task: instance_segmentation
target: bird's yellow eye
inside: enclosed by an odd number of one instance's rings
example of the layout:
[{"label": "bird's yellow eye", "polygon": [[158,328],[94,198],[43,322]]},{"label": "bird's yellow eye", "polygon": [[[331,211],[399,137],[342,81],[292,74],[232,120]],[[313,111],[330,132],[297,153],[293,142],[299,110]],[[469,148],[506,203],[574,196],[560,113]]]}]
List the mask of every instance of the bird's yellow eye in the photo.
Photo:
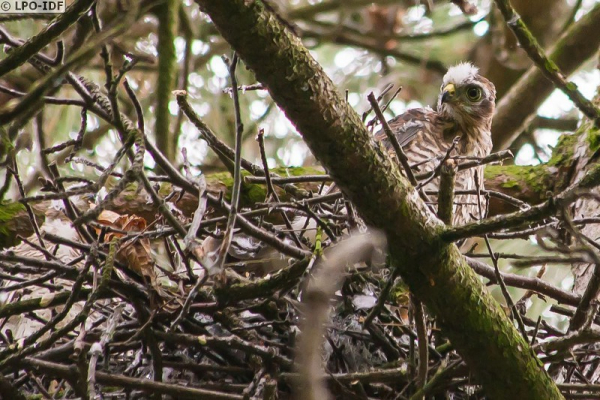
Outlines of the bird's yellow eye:
[{"label": "bird's yellow eye", "polygon": [[481,88],[476,86],[472,86],[468,88],[467,89],[466,94],[469,100],[475,102],[481,100],[483,93]]}]

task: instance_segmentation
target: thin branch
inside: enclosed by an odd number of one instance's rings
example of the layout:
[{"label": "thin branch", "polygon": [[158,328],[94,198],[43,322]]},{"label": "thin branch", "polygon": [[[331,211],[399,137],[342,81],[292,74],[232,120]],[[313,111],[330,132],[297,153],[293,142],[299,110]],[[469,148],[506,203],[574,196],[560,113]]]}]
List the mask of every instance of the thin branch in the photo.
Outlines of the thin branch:
[{"label": "thin branch", "polygon": [[521,47],[526,51],[529,57],[540,69],[546,78],[553,82],[555,86],[565,93],[574,104],[590,119],[595,122],[596,126],[600,127],[600,111],[592,102],[588,100],[577,90],[577,86],[573,83],[568,81],[559,68],[553,61],[546,56],[544,51],[529,30],[521,18],[511,5],[509,0],[495,0],[495,1],[505,20],[517,38]]},{"label": "thin branch", "polygon": [[383,114],[377,102],[373,93],[371,92],[367,97],[377,117],[382,125],[383,130],[391,144],[411,184],[416,188],[418,184],[413,173],[409,164],[408,158],[402,149],[396,137],[392,131]]},{"label": "thin branch", "polygon": [[241,188],[241,159],[242,143],[243,125],[241,119],[240,107],[238,93],[238,86],[236,76],[236,69],[238,62],[238,57],[235,53],[233,58],[228,65],[231,82],[233,103],[234,103],[236,129],[235,144],[234,170],[231,201],[228,218],[225,231],[225,237],[219,250],[219,256],[217,264],[213,269],[208,267],[208,272],[211,274],[222,271],[226,256],[229,250],[233,236],[233,230],[236,222],[238,211]]}]

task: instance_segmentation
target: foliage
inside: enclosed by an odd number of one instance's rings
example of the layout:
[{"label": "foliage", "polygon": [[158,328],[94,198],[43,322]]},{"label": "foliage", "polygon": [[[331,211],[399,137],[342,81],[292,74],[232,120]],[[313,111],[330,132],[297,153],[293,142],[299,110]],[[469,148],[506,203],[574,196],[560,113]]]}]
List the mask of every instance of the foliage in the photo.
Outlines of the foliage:
[{"label": "foliage", "polygon": [[[206,13],[190,1],[132,2],[75,0],[66,13],[57,15],[0,15],[0,164],[4,170],[0,193],[0,322],[0,397],[50,396],[98,398],[109,393],[154,398],[288,398],[300,382],[307,398],[322,398],[330,392],[338,398],[505,397],[525,387],[531,399],[587,394],[597,380],[595,299],[600,283],[592,277],[578,282],[585,290],[570,292],[570,267],[600,265],[595,237],[584,230],[597,223],[596,206],[577,208],[598,186],[596,106],[584,98],[599,80],[586,61],[595,52],[600,8],[595,2],[541,1],[426,1],[256,1],[251,15],[242,1],[197,1]],[[460,169],[488,163],[484,193],[492,202],[490,217],[465,226],[448,227],[434,217],[438,206],[424,204],[393,162],[369,138],[354,108],[372,132],[380,122],[368,111],[367,93],[375,92],[388,119],[412,107],[435,103],[446,67],[469,58],[497,85],[501,113],[494,136],[517,152],[535,149],[529,165],[517,165],[502,152],[484,160],[454,160]],[[545,75],[593,120],[580,118],[570,101],[541,103],[553,89]],[[385,231],[390,255],[383,254],[381,236],[355,234],[368,223]],[[548,130],[566,127],[570,130],[548,146]],[[564,77],[583,65],[578,87]],[[529,127],[511,120],[509,111],[516,107]],[[326,387],[319,384],[321,365],[327,370]],[[564,113],[542,118],[552,108],[564,108]],[[491,298],[482,283],[495,284]],[[549,380],[563,375],[564,385]]]}]

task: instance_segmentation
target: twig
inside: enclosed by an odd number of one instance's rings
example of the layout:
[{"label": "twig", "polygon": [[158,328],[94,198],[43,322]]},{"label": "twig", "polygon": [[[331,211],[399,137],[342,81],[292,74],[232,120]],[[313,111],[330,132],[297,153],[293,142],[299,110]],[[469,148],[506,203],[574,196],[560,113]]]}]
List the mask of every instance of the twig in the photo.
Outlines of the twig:
[{"label": "twig", "polygon": [[443,158],[435,169],[435,170],[429,173],[427,178],[424,182],[419,182],[417,189],[420,189],[424,187],[440,174],[441,169],[444,164],[449,159],[452,152],[460,140],[460,135],[454,138],[452,143]]},{"label": "twig", "polygon": [[[177,102],[183,112],[199,131],[208,144],[224,162],[235,159],[235,151],[217,138],[217,137],[209,128],[198,116],[194,111],[186,98],[187,93],[183,91],[175,91]],[[240,162],[242,167],[253,175],[264,176],[265,172],[261,167],[241,158]],[[309,193],[290,184],[283,184],[283,189],[287,192],[298,198],[310,198]],[[171,171],[171,175],[177,173],[177,171]],[[165,168],[161,165],[163,169]]]},{"label": "twig", "polygon": [[[65,12],[60,14],[40,32],[29,40],[15,49],[6,57],[0,61],[0,76],[2,76],[26,62],[29,58],[33,56],[58,37],[81,17],[91,6],[95,2],[92,0],[77,0],[70,5]],[[4,39],[7,36],[3,34],[1,35]]]},{"label": "twig", "polygon": [[392,131],[383,114],[381,111],[373,93],[371,92],[367,97],[373,109],[379,120],[388,139],[392,145],[396,153],[397,157],[401,164],[411,184],[415,187],[417,187],[417,181],[410,167],[407,156],[403,151],[396,137]]},{"label": "twig", "polygon": [[595,122],[596,126],[600,126],[600,110],[596,107],[577,90],[577,86],[573,83],[568,81],[554,62],[546,56],[544,51],[529,30],[521,18],[511,5],[509,0],[495,0],[495,1],[505,20],[517,38],[521,47],[526,51],[529,57],[538,67],[547,79],[554,83],[554,85],[566,94],[569,98],[582,112],[582,113]]},{"label": "twig", "polygon": [[[520,313],[513,301],[506,287],[506,285],[500,272],[498,265],[498,257],[493,251],[487,235],[484,235],[484,239],[491,259],[493,263],[497,282],[506,301],[507,305],[510,309],[513,317],[517,322],[520,331],[525,341],[529,342],[526,330]],[[477,193],[477,199],[480,220],[484,217],[481,203],[481,194]],[[479,181],[478,171],[475,171],[474,182],[475,180],[476,190],[479,191],[480,186]]]},{"label": "twig", "polygon": [[219,250],[217,263],[214,267],[206,268],[210,275],[222,271],[223,267],[233,236],[233,232],[237,217],[238,211],[241,188],[241,159],[242,143],[243,125],[241,119],[240,107],[239,103],[237,79],[235,75],[238,61],[238,57],[235,53],[230,63],[227,61],[231,82],[233,103],[234,103],[236,129],[235,144],[235,148],[234,169],[231,202],[229,209],[229,214],[225,230],[224,239]]},{"label": "twig", "polygon": [[417,380],[417,384],[419,389],[423,388],[426,384],[427,378],[429,360],[428,347],[428,342],[425,316],[422,303],[415,297],[411,296],[413,304],[414,316],[415,323],[418,339],[418,348],[419,360]]},{"label": "twig", "polygon": [[583,250],[590,258],[594,265],[594,269],[584,292],[581,297],[581,301],[576,310],[574,315],[569,324],[569,331],[572,332],[581,329],[588,318],[593,308],[593,302],[596,301],[600,288],[600,257],[587,243],[579,229],[573,224],[572,220],[565,207],[561,211],[562,218],[569,232],[576,238]]},{"label": "twig", "polygon": [[107,328],[103,334],[100,341],[93,343],[89,351],[90,357],[87,380],[89,396],[91,400],[94,400],[98,397],[95,389],[96,377],[96,366],[98,358],[103,354],[107,345],[112,338],[119,322],[120,322],[122,312],[124,308],[124,304],[119,304],[115,309],[110,319],[107,324]]},{"label": "twig", "polygon": [[[258,134],[257,139],[259,146],[260,154],[266,181],[267,185],[267,199],[274,198],[276,202],[280,202],[279,197],[273,186],[271,179],[271,175],[269,171],[264,141],[264,129],[260,129]],[[286,226],[290,230],[290,234],[296,245],[300,248],[304,247],[294,230],[292,224],[284,210],[279,210],[282,217]]]},{"label": "twig", "polygon": [[394,268],[391,273],[385,285],[380,294],[376,304],[371,310],[363,322],[363,326],[368,327],[379,314],[383,309],[396,279],[399,275],[399,268]]},{"label": "twig", "polygon": [[323,375],[320,349],[326,321],[329,315],[329,301],[343,280],[346,266],[370,258],[373,250],[383,245],[384,239],[381,234],[372,234],[368,236],[362,235],[353,236],[334,247],[327,257],[322,259],[321,264],[307,288],[303,296],[304,310],[304,318],[301,325],[302,335],[298,342],[296,355],[299,378],[297,382],[297,393],[302,393],[302,398],[309,400],[325,400],[331,398],[323,383]]}]

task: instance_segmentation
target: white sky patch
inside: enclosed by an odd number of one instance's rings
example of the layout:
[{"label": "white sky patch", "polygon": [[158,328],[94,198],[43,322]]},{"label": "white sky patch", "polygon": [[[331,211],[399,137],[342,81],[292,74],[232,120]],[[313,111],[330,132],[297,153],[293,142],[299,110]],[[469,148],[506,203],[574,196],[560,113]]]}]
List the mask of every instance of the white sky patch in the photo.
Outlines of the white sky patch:
[{"label": "white sky patch", "polygon": [[99,122],[98,118],[92,115],[88,114],[87,119],[87,126],[88,130],[94,130],[99,128]]},{"label": "white sky patch", "polygon": [[348,100],[349,104],[353,107],[357,107],[360,102],[360,96],[356,93],[349,93],[348,96]]},{"label": "white sky patch", "polygon": [[158,56],[158,54],[155,43],[157,43],[157,39],[158,40],[156,35],[152,33],[150,33],[147,38],[143,39],[140,40],[136,42],[136,48],[141,51],[155,56]]},{"label": "white sky patch", "polygon": [[334,65],[332,66],[325,66],[325,70],[328,75],[332,77],[337,84],[351,77],[362,76],[370,76],[373,72],[369,54],[365,51],[357,51],[355,48],[347,47],[336,53],[333,61]]},{"label": "white sky patch", "polygon": [[[73,169],[79,172],[83,172],[84,170],[84,165],[80,163],[73,163],[72,166]],[[27,168],[29,169],[33,167],[31,166]]]},{"label": "white sky patch", "polygon": [[572,276],[566,276],[560,283],[560,284],[564,290],[568,290],[572,289],[574,281],[574,277]]},{"label": "white sky patch", "polygon": [[208,152],[208,146],[205,140],[199,140],[197,131],[192,124],[186,121],[182,126],[182,132],[179,138],[179,145],[181,148],[186,147],[188,159],[192,165],[201,165]]},{"label": "white sky patch", "polygon": [[192,72],[188,77],[189,84],[191,85],[199,88],[203,86],[205,81],[204,82],[204,78],[200,75],[194,72]]},{"label": "white sky patch", "polygon": [[192,54],[197,55],[206,54],[210,48],[211,47],[207,44],[199,40],[193,40],[191,50]]},{"label": "white sky patch", "polygon": [[176,100],[170,100],[169,103],[168,107],[169,109],[169,113],[174,116],[176,116],[178,112],[179,108],[177,103]]},{"label": "white sky patch", "polygon": [[535,151],[533,147],[529,144],[524,144],[518,152],[515,158],[515,165],[536,165],[540,163],[535,156]]},{"label": "white sky patch", "polygon": [[414,31],[417,32],[424,33],[432,31],[433,27],[433,22],[430,18],[424,17],[417,21],[413,28]]},{"label": "white sky patch", "polygon": [[552,93],[540,107],[538,110],[538,114],[545,117],[552,118],[558,118],[567,113],[573,109],[573,105],[568,98],[561,90],[555,89]]},{"label": "white sky patch", "polygon": [[[95,151],[101,160],[100,163],[102,163],[105,159],[108,163],[117,151],[120,146],[120,141],[117,137],[115,131],[111,129],[105,137],[101,141],[99,145],[95,147]],[[117,143],[119,143],[119,145],[117,148]]]},{"label": "white sky patch", "polygon": [[[577,12],[575,16],[575,20],[577,21],[580,19],[592,9],[599,1],[597,0],[583,0],[580,8]],[[575,1],[569,1],[569,5],[572,6],[575,4]]]},{"label": "white sky patch", "polygon": [[595,93],[596,89],[600,84],[600,70],[594,69],[590,71],[582,71],[573,76],[572,81],[578,86],[578,90],[588,99],[592,99]]},{"label": "white sky patch", "polygon": [[451,7],[450,8],[448,14],[448,16],[453,17],[459,16],[463,14],[463,13],[458,6],[454,5]]},{"label": "white sky patch", "polygon": [[220,77],[216,76],[212,76],[212,77],[208,79],[208,83],[207,87],[210,92],[216,94],[220,94],[225,87],[226,87],[227,81],[225,78]]},{"label": "white sky patch", "polygon": [[372,67],[371,63],[366,62],[362,62],[362,67],[353,72],[353,75],[359,77],[366,77],[370,76],[373,72],[380,72],[381,70],[381,63],[377,63],[374,69]]},{"label": "white sky patch", "polygon": [[174,41],[176,53],[177,55],[178,61],[181,61],[183,59],[186,45],[186,42],[184,38],[180,37],[176,37]]},{"label": "white sky patch", "polygon": [[139,85],[137,80],[133,79],[128,79],[128,83],[130,86],[134,91],[139,89]]},{"label": "white sky patch", "polygon": [[251,102],[250,107],[250,114],[252,119],[256,119],[260,117],[265,113],[267,109],[267,106],[263,101],[257,100]]},{"label": "white sky patch", "polygon": [[149,153],[150,152],[146,152],[144,155],[143,164],[145,169],[153,169],[156,167],[156,163],[155,161]]},{"label": "white sky patch", "polygon": [[410,7],[404,18],[406,22],[417,22],[422,19],[425,14],[426,10],[424,5],[417,5],[419,6]]},{"label": "white sky patch", "polygon": [[[573,104],[566,94],[559,89],[555,89],[542,105],[538,108],[538,115],[549,118],[564,118],[568,114],[573,115],[574,112],[580,115],[582,114]],[[596,89],[600,84],[600,71],[594,69],[590,71],[580,71],[568,79],[576,84],[582,95],[589,99],[593,98]],[[538,130],[536,133],[536,142],[543,148],[551,152],[551,148],[555,146],[562,132],[550,130]],[[516,164],[521,165],[537,165],[538,161],[531,146],[526,145],[519,151],[515,160]]]},{"label": "white sky patch", "polygon": [[254,92],[258,95],[256,96],[263,99],[270,97],[268,90],[258,90]]},{"label": "white sky patch", "polygon": [[210,61],[209,64],[210,70],[213,71],[216,76],[220,78],[227,78],[229,75],[227,67],[221,57],[217,56],[213,56]]},{"label": "white sky patch", "polygon": [[419,103],[421,102],[414,100],[410,100],[406,105],[406,109],[409,110],[407,109],[419,108],[423,107],[422,103]]},{"label": "white sky patch", "polygon": [[287,136],[291,125],[283,115],[279,114],[275,120],[274,124],[273,125],[273,133],[275,137],[279,138],[283,138]]},{"label": "white sky patch", "polygon": [[347,47],[337,53],[334,58],[334,64],[339,68],[345,68],[348,66],[359,57],[360,53],[354,49],[349,47]]},{"label": "white sky patch", "polygon": [[205,102],[201,102],[203,103],[194,103],[193,102],[192,107],[195,112],[199,117],[203,117],[207,115],[209,113],[210,109],[210,105]]},{"label": "white sky patch", "polygon": [[[551,118],[558,118],[569,112],[574,108],[573,104],[567,96],[563,92],[556,88],[553,92],[540,107],[538,110],[539,115]],[[590,71],[581,71],[572,76],[569,80],[573,82],[578,86],[578,90],[588,99],[592,99],[596,89],[600,84],[600,71],[596,69]]]},{"label": "white sky patch", "polygon": [[552,148],[556,146],[559,137],[561,136],[562,132],[546,129],[538,129],[535,136],[537,141],[538,145],[550,152]]},{"label": "white sky patch", "polygon": [[390,104],[388,108],[396,115],[400,115],[402,113],[407,110],[407,106],[405,102],[400,100],[395,100],[390,103]]},{"label": "white sky patch", "polygon": [[282,160],[286,166],[301,166],[303,163],[309,151],[306,145],[302,142],[295,142],[290,145],[284,148],[280,148],[277,152],[278,155]]},{"label": "white sky patch", "polygon": [[473,30],[476,35],[481,37],[485,35],[488,31],[489,27],[489,23],[488,22],[484,20],[485,21],[481,21],[474,26]]}]

